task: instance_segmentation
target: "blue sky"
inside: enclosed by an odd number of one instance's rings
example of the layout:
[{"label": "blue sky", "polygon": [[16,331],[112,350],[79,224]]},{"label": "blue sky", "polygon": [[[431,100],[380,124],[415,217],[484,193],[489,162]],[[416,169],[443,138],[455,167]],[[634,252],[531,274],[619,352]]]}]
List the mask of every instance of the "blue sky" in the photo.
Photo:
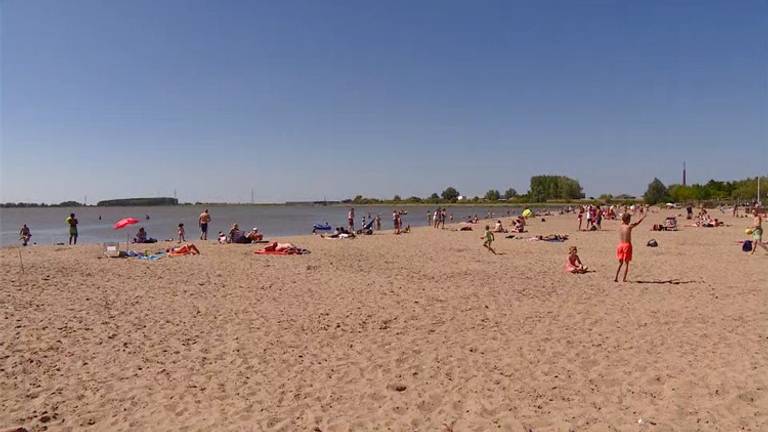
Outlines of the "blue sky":
[{"label": "blue sky", "polygon": [[689,181],[741,178],[768,171],[768,2],[762,1],[388,1],[80,1],[5,0],[0,6],[0,138],[0,201],[57,201],[142,196],[171,196],[175,188],[183,201],[249,201],[252,187],[257,201],[267,202],[355,196],[429,195],[451,185],[468,195],[482,195],[488,188],[527,190],[530,175],[556,173],[578,178],[589,196],[604,193],[642,193],[654,175],[667,183],[679,181],[682,160],[687,160]]}]

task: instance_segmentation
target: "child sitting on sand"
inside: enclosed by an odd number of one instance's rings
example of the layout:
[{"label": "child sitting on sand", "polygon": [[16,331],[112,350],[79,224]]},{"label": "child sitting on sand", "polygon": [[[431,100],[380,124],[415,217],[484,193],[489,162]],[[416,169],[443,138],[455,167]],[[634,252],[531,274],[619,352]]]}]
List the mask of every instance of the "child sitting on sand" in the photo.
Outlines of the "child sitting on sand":
[{"label": "child sitting on sand", "polygon": [[577,274],[582,274],[587,272],[588,268],[582,264],[578,255],[577,254],[577,247],[572,245],[569,249],[569,253],[566,264],[565,268],[567,272]]},{"label": "child sitting on sand", "polygon": [[498,233],[507,233],[508,231],[503,227],[502,222],[501,220],[497,220],[496,224],[494,228],[493,232]]},{"label": "child sitting on sand", "polygon": [[630,224],[631,216],[628,212],[622,213],[622,223],[619,230],[620,241],[616,253],[619,263],[614,281],[618,283],[618,278],[622,265],[626,264],[623,279],[626,283],[627,274],[629,269],[629,264],[632,258],[632,244],[631,237],[632,229],[641,223],[645,219],[646,215],[643,215],[637,222]]},{"label": "child sitting on sand", "polygon": [[483,246],[485,247],[491,252],[495,255],[496,255],[496,253],[494,249],[493,249],[491,245],[492,243],[495,239],[493,232],[490,230],[490,226],[486,224],[485,228],[485,232],[482,238],[484,241]]}]

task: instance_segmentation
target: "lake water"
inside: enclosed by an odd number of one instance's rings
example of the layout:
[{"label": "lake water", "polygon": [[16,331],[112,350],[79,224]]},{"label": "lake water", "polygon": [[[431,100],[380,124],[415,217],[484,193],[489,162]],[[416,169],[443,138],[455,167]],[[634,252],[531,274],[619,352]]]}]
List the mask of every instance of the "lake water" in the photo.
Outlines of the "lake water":
[{"label": "lake water", "polygon": [[[45,245],[61,242],[66,243],[68,239],[68,228],[64,220],[73,211],[79,222],[79,243],[94,243],[108,241],[125,241],[127,233],[133,238],[140,225],[145,228],[149,236],[162,240],[176,237],[176,228],[179,223],[184,223],[188,240],[199,238],[197,219],[204,206],[169,206],[165,207],[83,207],[71,209],[63,208],[0,208],[0,247],[18,243],[18,233],[22,224],[26,223],[32,231],[32,242]],[[208,206],[213,221],[209,226],[209,240],[214,239],[219,231],[228,231],[231,223],[238,223],[241,229],[247,230],[255,226],[267,237],[304,234],[310,233],[313,224],[327,222],[333,226],[346,226],[347,207],[341,206],[286,205],[264,206],[233,205],[229,206]],[[461,205],[448,207],[448,212],[454,216],[454,222],[476,214],[483,219],[491,210],[497,216],[506,216],[507,211],[516,215],[521,207],[490,207]],[[392,229],[391,217],[393,206],[356,206],[356,228],[360,224],[362,216],[381,214],[383,229]],[[404,223],[413,226],[423,226],[427,224],[426,214],[428,210],[434,210],[435,206],[404,206],[408,213],[404,218]],[[112,229],[113,222],[125,217],[134,217],[140,219],[142,223],[117,231]]]}]

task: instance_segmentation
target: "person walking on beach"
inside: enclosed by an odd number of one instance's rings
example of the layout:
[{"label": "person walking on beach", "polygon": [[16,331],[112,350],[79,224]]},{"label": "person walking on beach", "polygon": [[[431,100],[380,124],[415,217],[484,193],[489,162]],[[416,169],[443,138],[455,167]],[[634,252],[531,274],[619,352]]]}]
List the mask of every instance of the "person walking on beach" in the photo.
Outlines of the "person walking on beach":
[{"label": "person walking on beach", "polygon": [[579,209],[577,217],[578,221],[578,230],[580,231],[582,230],[582,226],[584,214],[584,208],[583,206],[579,206]]},{"label": "person walking on beach", "polygon": [[75,213],[71,213],[69,217],[65,220],[69,228],[69,245],[76,245],[78,236],[78,227],[77,229],[78,221],[76,217],[75,218]]},{"label": "person walking on beach", "polygon": [[201,231],[200,240],[207,240],[208,226],[212,219],[209,213],[208,209],[204,209],[204,210],[199,216],[199,226]]},{"label": "person walking on beach", "polygon": [[442,208],[442,209],[440,213],[440,219],[441,229],[445,229],[445,226],[446,220],[448,216],[447,212],[447,208]]},{"label": "person walking on beach", "polygon": [[395,232],[395,234],[400,234],[400,218],[399,213],[397,210],[393,210],[392,217],[393,225]]},{"label": "person walking on beach", "polygon": [[622,213],[622,223],[619,229],[619,238],[620,242],[617,248],[616,254],[619,261],[619,265],[616,272],[614,282],[618,282],[618,277],[623,264],[625,267],[623,278],[623,282],[627,282],[627,276],[629,268],[629,264],[632,259],[632,251],[633,251],[631,238],[632,230],[645,219],[645,215],[636,222],[634,223],[630,223],[631,219],[630,213]]},{"label": "person walking on beach", "polygon": [[379,214],[377,214],[375,218],[375,220],[376,230],[379,231],[381,230],[381,215]]},{"label": "person walking on beach", "polygon": [[759,213],[759,212],[756,206],[752,212],[754,217],[753,221],[752,232],[752,239],[753,247],[750,255],[753,255],[757,249],[758,246],[762,248],[768,253],[768,248],[762,241],[763,230],[762,227],[762,218]]},{"label": "person walking on beach", "polygon": [[178,239],[179,243],[185,242],[186,241],[185,236],[185,231],[184,224],[179,222],[178,227],[177,233],[178,235]]},{"label": "person walking on beach", "polygon": [[596,208],[595,206],[595,216],[593,220],[594,221],[594,225],[592,225],[598,228],[596,229],[602,229],[603,227],[603,210],[599,207],[601,206],[597,206]]},{"label": "person walking on beach", "polygon": [[483,246],[483,247],[487,248],[490,252],[496,255],[495,251],[492,247],[492,243],[495,239],[493,232],[491,230],[489,225],[486,225],[484,235],[480,238],[484,239]]},{"label": "person walking on beach", "polygon": [[355,211],[353,207],[350,207],[348,212],[347,219],[350,232],[354,232],[354,225]]},{"label": "person walking on beach", "polygon": [[25,224],[24,223],[20,230],[19,235],[23,246],[27,246],[28,243],[31,237],[31,233],[29,227]]}]

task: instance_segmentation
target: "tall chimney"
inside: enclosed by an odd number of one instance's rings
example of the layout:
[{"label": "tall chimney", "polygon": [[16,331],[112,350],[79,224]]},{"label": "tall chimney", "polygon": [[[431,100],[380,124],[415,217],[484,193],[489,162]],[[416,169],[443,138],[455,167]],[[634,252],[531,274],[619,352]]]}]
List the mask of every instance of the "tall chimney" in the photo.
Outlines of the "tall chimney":
[{"label": "tall chimney", "polygon": [[684,160],[683,164],[682,179],[682,185],[685,186],[686,186],[686,164]]}]

